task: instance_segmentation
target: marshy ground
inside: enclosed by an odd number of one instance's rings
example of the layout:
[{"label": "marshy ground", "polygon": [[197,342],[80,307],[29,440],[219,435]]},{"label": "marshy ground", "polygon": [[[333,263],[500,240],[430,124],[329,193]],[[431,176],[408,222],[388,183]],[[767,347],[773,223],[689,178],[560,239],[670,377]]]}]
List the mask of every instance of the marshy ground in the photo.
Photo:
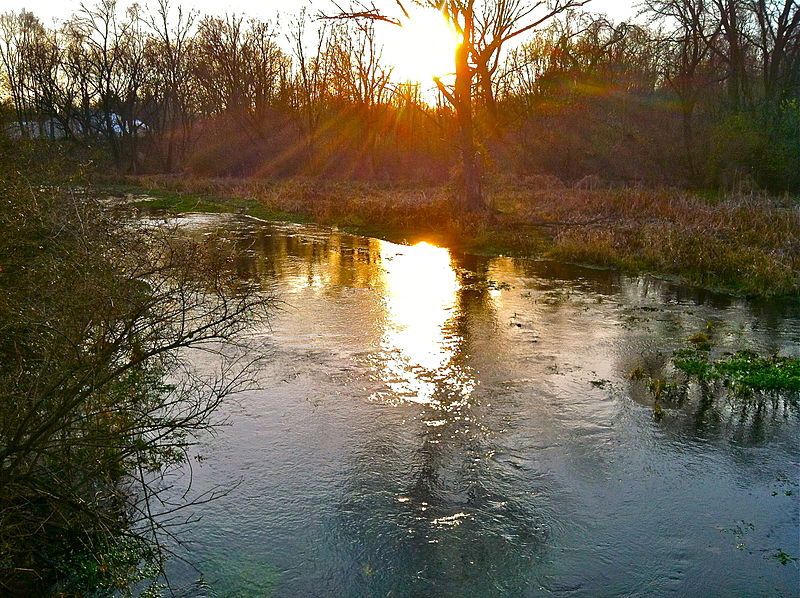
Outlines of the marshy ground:
[{"label": "marshy ground", "polygon": [[203,179],[168,176],[137,176],[103,186],[108,193],[148,197],[141,203],[173,212],[239,212],[270,220],[309,221],[397,241],[425,240],[464,251],[547,258],[619,269],[629,273],[647,272],[674,277],[691,284],[757,296],[796,295],[800,289],[800,204],[795,196],[773,197],[757,193],[701,193],[668,188],[650,189],[625,187],[593,189],[566,187],[548,177],[533,177],[520,181],[505,179],[486,186],[488,210],[477,213],[463,212],[450,187],[331,182],[306,179],[299,180]]}]

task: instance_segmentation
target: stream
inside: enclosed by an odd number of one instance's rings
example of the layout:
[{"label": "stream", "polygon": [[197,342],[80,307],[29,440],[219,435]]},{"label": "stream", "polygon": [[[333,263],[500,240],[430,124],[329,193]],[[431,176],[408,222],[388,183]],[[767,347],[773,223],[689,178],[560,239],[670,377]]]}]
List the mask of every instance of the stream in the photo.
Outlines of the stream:
[{"label": "stream", "polygon": [[260,374],[262,390],[241,393],[222,407],[228,424],[201,442],[191,470],[193,495],[224,487],[227,494],[191,509],[197,520],[179,530],[188,545],[180,553],[194,568],[175,558],[168,567],[173,585],[189,584],[201,574],[212,596],[227,597],[696,597],[790,597],[798,593],[799,513],[800,419],[797,396],[748,401],[722,395],[710,400],[691,384],[686,399],[654,418],[654,398],[646,382],[629,376],[637,368],[654,377],[682,380],[671,364],[671,355],[699,331],[711,336],[715,355],[744,348],[800,358],[800,308],[796,301],[751,301],[652,278],[544,261],[459,254],[423,243],[410,247],[315,226],[264,222],[242,216],[197,214],[179,219],[190,234],[222,236],[242,248],[237,273],[280,299],[269,328],[253,332],[268,353]]}]

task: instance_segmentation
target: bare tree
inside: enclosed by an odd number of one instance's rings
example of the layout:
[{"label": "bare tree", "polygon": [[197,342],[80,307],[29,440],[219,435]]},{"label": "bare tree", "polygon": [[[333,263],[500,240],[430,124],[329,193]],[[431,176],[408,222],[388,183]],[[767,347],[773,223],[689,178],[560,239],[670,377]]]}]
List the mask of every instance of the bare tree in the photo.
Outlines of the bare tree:
[{"label": "bare tree", "polygon": [[280,48],[276,41],[279,35],[278,24],[266,21],[251,20],[245,38],[245,45],[248,58],[246,83],[248,87],[247,93],[250,98],[248,114],[252,127],[262,139],[266,139],[272,130],[283,126],[284,120],[279,113],[289,102],[292,64],[291,57]]},{"label": "bare tree", "polygon": [[709,77],[702,72],[707,64],[710,48],[719,32],[719,24],[714,20],[706,0],[646,0],[645,9],[650,15],[653,22],[670,28],[663,39],[664,47],[662,54],[664,58],[663,72],[665,80],[675,93],[680,104],[684,143],[690,174],[696,176],[696,166],[694,156],[694,112],[701,93],[709,83]]},{"label": "bare tree", "polygon": [[54,138],[63,134],[68,135],[70,131],[69,125],[72,101],[69,87],[62,85],[62,53],[57,32],[40,26],[32,29],[30,38],[26,44],[20,48],[23,68],[27,73],[23,78],[27,85],[26,94],[39,122],[39,135]]},{"label": "bare tree", "polygon": [[303,9],[294,22],[290,24],[287,36],[295,62],[295,76],[297,80],[294,86],[295,95],[294,108],[301,115],[299,123],[300,135],[305,141],[306,162],[313,165],[316,160],[316,149],[321,121],[328,105],[329,91],[330,66],[324,53],[330,29],[324,25],[318,28],[313,39],[313,44],[309,46],[307,30],[308,15]]},{"label": "bare tree", "polygon": [[176,153],[181,154],[190,136],[191,121],[190,106],[193,102],[190,98],[189,48],[197,13],[191,10],[186,12],[179,6],[174,10],[170,0],[158,0],[155,13],[146,17],[147,23],[156,40],[156,67],[161,76],[160,89],[154,89],[151,93],[159,98],[161,105],[157,119],[152,122],[166,139],[166,152],[165,167],[168,172],[173,170]]},{"label": "bare tree", "polygon": [[373,21],[358,20],[351,24],[338,24],[333,28],[327,44],[326,54],[331,66],[330,84],[332,92],[337,98],[353,105],[356,118],[363,120],[363,126],[359,126],[359,138],[357,153],[367,166],[367,176],[374,176],[376,168],[376,157],[380,110],[389,98],[391,69],[382,63],[382,49],[376,41]]},{"label": "bare tree", "polygon": [[754,24],[746,0],[711,0],[710,4],[719,27],[719,37],[709,39],[709,49],[727,66],[725,78],[727,89],[729,106],[735,111],[754,108],[754,100],[751,76],[752,72],[751,63],[753,57],[752,34],[751,28]]},{"label": "bare tree", "polygon": [[753,14],[757,25],[753,42],[761,56],[761,66],[764,94],[767,103],[774,104],[788,98],[797,97],[800,92],[800,4],[795,0],[752,0],[748,6]]},{"label": "bare tree", "polygon": [[290,66],[289,58],[274,41],[278,34],[276,27],[271,23],[252,19],[247,21],[241,16],[229,15],[224,18],[205,18],[198,24],[198,32],[194,39],[192,57],[192,70],[206,114],[226,115],[246,134],[257,140],[266,140],[273,125],[282,123],[271,117],[281,95],[285,96]]},{"label": "bare tree", "polygon": [[29,95],[32,85],[28,79],[30,75],[30,69],[26,68],[25,56],[30,53],[36,36],[43,28],[41,22],[30,12],[23,11],[19,14],[11,12],[0,15],[0,54],[6,82],[13,102],[20,134],[26,137],[29,133],[29,124],[34,115],[34,109],[33,102]]},{"label": "bare tree", "polygon": [[95,6],[82,5],[80,10],[73,20],[73,26],[82,36],[85,65],[88,71],[91,88],[88,92],[100,110],[95,115],[96,124],[107,140],[114,161],[118,166],[123,162],[120,144],[120,129],[115,110],[118,99],[118,82],[119,68],[123,54],[124,38],[134,23],[129,20],[119,21],[116,0],[100,0]]},{"label": "bare tree", "polygon": [[[480,170],[475,141],[473,96],[476,74],[479,80],[484,100],[490,107],[494,106],[492,78],[497,69],[502,51],[508,42],[534,29],[560,13],[585,4],[590,0],[556,0],[551,5],[543,0],[531,3],[520,0],[414,0],[417,5],[441,12],[458,34],[460,41],[455,53],[455,80],[452,86],[445,85],[440,79],[435,79],[438,88],[453,108],[459,125],[459,144],[463,174],[463,203],[466,210],[477,211],[485,209],[482,191]],[[361,4],[356,10],[344,11],[326,18],[379,20],[399,25],[400,17],[386,16],[373,5],[369,6]],[[400,0],[395,1],[406,18],[409,14]]]}]

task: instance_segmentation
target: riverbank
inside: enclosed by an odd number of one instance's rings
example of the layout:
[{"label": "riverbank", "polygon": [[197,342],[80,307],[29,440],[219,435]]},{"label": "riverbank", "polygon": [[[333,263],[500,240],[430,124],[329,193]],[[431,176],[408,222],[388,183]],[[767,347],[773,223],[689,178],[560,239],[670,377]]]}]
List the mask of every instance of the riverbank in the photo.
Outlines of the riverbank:
[{"label": "riverbank", "polygon": [[[172,225],[131,226],[125,214],[115,214],[88,192],[79,170],[57,159],[46,159],[0,136],[0,419],[0,597],[126,595],[161,596],[162,564],[169,549],[162,531],[177,531],[175,513],[195,502],[187,487],[163,508],[164,479],[184,479],[175,473],[187,464],[192,446],[219,421],[213,414],[227,395],[251,384],[259,362],[259,348],[238,359],[247,342],[241,333],[265,325],[274,305],[269,295],[240,282],[235,266],[238,254],[230,244],[178,235]],[[186,355],[208,353],[212,342],[218,373],[206,370],[200,375]]]},{"label": "riverbank", "polygon": [[797,198],[772,198],[756,194],[704,195],[673,189],[577,189],[560,186],[544,178],[498,182],[486,189],[491,212],[480,214],[466,214],[454,200],[452,188],[297,180],[197,179],[161,176],[133,176],[99,185],[103,191],[113,195],[126,195],[136,204],[178,212],[239,212],[270,220],[311,221],[356,233],[407,242],[424,240],[464,251],[546,258],[613,268],[629,273],[649,272],[675,277],[691,284],[755,296],[800,294],[800,205]]}]

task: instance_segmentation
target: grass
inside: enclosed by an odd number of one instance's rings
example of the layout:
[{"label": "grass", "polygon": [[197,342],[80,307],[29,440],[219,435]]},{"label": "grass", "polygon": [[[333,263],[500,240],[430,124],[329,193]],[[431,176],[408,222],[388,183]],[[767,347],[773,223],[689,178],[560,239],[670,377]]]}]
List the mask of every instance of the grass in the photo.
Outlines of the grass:
[{"label": "grass", "polygon": [[188,192],[176,191],[161,189],[146,189],[136,185],[126,184],[102,185],[101,190],[113,196],[131,196],[131,205],[152,210],[176,213],[242,213],[266,220],[273,220],[297,222],[308,222],[307,218],[279,210],[272,209],[253,199],[233,197],[227,197]]},{"label": "grass", "polygon": [[270,220],[312,221],[357,233],[400,241],[425,240],[461,250],[484,253],[539,257],[616,268],[629,273],[649,272],[674,276],[690,284],[757,296],[800,295],[800,204],[793,198],[770,198],[753,194],[709,197],[673,189],[621,189],[582,190],[551,185],[537,187],[508,179],[498,180],[487,186],[487,198],[493,210],[477,214],[465,213],[459,206],[450,187],[331,182],[312,180],[196,179],[170,176],[142,176],[126,178],[124,184],[102,187],[112,193],[144,193],[157,198],[148,205],[178,212],[193,211],[241,212]]}]

